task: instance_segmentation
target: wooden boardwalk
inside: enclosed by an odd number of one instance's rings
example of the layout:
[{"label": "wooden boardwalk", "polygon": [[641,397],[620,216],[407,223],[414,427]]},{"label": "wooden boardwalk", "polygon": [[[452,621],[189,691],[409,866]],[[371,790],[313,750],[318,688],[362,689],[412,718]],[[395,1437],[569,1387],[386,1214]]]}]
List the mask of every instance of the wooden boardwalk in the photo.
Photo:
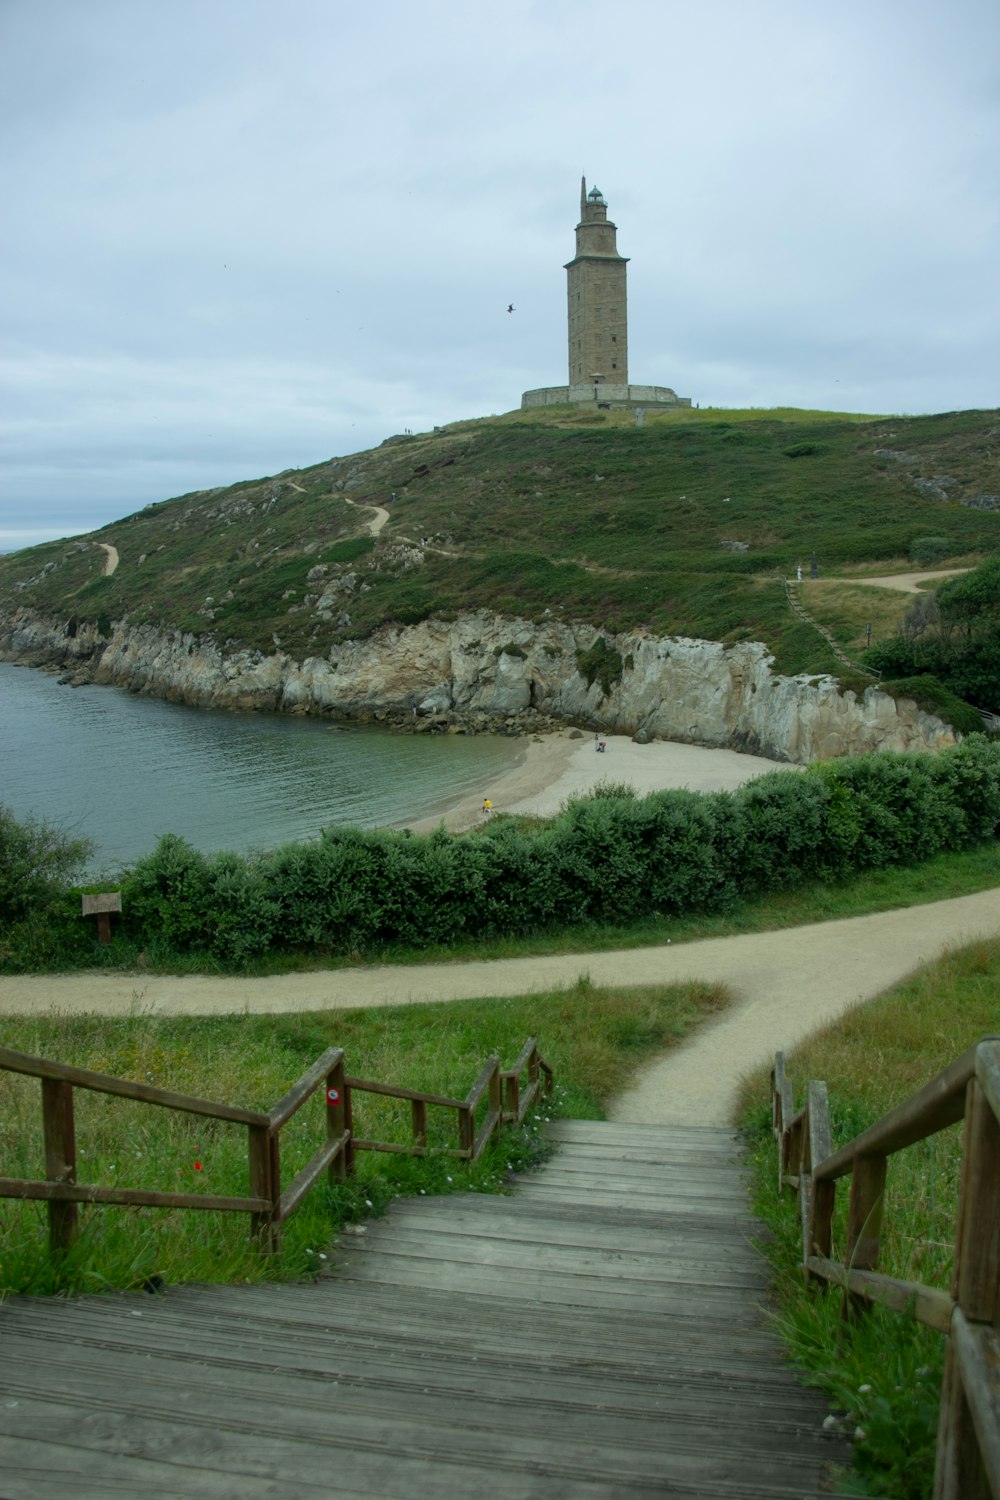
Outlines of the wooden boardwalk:
[{"label": "wooden boardwalk", "polygon": [[562,1149],[539,1173],[522,1178],[512,1199],[469,1195],[401,1201],[362,1234],[344,1234],[332,1257],[337,1269],[317,1284],[240,1287],[170,1287],[164,1295],[10,1300],[0,1308],[0,1495],[3,1500],[124,1500],[289,1500],[300,1497],[454,1500],[609,1500],[658,1495],[684,1500],[805,1500],[823,1493],[828,1464],[847,1459],[842,1443],[822,1432],[825,1403],[796,1382],[766,1324],[766,1269],[755,1250],[737,1136],[721,1129],[559,1122],[549,1128]]}]

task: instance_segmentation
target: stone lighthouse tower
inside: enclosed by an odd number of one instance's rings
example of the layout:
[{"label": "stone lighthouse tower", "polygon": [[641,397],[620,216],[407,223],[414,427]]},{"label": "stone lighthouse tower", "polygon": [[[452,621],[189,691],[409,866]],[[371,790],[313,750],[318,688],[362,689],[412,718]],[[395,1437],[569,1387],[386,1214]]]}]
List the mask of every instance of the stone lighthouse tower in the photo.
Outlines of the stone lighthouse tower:
[{"label": "stone lighthouse tower", "polygon": [[619,254],[616,243],[616,225],[608,220],[606,200],[596,186],[587,194],[586,181],[581,179],[580,221],[576,227],[576,255],[566,266],[568,277],[568,320],[569,386],[592,384],[628,385],[626,258]]},{"label": "stone lighthouse tower", "polygon": [[626,277],[627,259],[617,252],[616,225],[608,220],[606,200],[595,186],[588,194],[584,178],[581,183],[580,220],[576,227],[576,255],[565,267],[568,278],[568,336],[569,374],[566,386],[538,388],[522,393],[521,409],[562,405],[608,409],[691,406],[690,398],[680,397],[669,387],[629,384]]}]

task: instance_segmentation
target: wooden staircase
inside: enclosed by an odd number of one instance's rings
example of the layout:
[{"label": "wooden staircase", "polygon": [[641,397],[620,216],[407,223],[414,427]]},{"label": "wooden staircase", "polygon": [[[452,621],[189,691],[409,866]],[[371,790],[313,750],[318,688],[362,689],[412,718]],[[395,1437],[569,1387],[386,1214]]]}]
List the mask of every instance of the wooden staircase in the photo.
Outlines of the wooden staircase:
[{"label": "wooden staircase", "polygon": [[824,639],[838,661],[852,670],[872,678],[873,682],[877,681],[878,674],[849,657],[836,641],[832,633],[811,615],[800,600],[796,581],[785,577],[784,584],[787,602],[792,611],[797,617],[817,631]]},{"label": "wooden staircase", "polygon": [[54,1299],[14,1298],[0,1308],[0,1494],[4,1500],[89,1500],[141,1496],[146,1500],[290,1500],[294,1497],[466,1500],[620,1500],[630,1496],[802,1500],[825,1493],[830,1462],[848,1462],[843,1441],[824,1432],[825,1402],[798,1384],[768,1326],[766,1269],[754,1246],[738,1137],[727,1130],[564,1121],[547,1127],[560,1150],[539,1172],[519,1179],[512,1199],[469,1195],[399,1201],[384,1220],[343,1235],[331,1257],[335,1269],[316,1284],[168,1288],[165,1294]]}]

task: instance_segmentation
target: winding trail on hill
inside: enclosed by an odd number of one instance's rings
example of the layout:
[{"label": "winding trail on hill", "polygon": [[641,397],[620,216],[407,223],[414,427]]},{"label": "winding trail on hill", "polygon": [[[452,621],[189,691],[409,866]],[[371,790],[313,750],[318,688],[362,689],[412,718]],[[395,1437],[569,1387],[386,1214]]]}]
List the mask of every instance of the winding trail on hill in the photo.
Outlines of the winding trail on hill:
[{"label": "winding trail on hill", "polygon": [[611,1119],[631,1122],[721,1125],[730,1123],[741,1075],[866,1000],[952,948],[1000,935],[1000,891],[994,889],[952,900],[772,932],[637,949],[458,963],[340,969],[260,978],[168,976],[114,972],[8,977],[0,981],[0,1014],[61,1013],[204,1015],[346,1009],[504,996],[571,986],[584,974],[600,986],[648,985],[694,980],[727,986],[735,1003],[698,1029],[687,1042],[646,1067],[610,1109]]},{"label": "winding trail on hill", "polygon": [[911,572],[875,577],[840,577],[811,580],[803,580],[822,584],[848,584],[891,589],[914,594],[922,592],[921,584],[950,578],[972,570],[967,567],[943,570]]}]

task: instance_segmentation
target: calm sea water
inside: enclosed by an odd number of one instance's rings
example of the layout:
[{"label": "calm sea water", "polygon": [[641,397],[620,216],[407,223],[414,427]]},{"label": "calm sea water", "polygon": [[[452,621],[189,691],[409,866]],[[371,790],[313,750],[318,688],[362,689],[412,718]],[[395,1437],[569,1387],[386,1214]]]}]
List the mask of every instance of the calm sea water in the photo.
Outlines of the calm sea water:
[{"label": "calm sea water", "polygon": [[0,799],[19,816],[34,814],[95,842],[94,867],[109,872],[149,851],[163,832],[177,833],[202,850],[266,848],[316,835],[323,826],[340,822],[369,827],[401,824],[435,812],[462,794],[489,790],[489,781],[513,765],[518,753],[518,742],[487,736],[409,736],[361,726],[332,727],[329,721],[272,714],[234,714],[191,709],[96,686],[69,688],[43,672],[0,662]]}]

